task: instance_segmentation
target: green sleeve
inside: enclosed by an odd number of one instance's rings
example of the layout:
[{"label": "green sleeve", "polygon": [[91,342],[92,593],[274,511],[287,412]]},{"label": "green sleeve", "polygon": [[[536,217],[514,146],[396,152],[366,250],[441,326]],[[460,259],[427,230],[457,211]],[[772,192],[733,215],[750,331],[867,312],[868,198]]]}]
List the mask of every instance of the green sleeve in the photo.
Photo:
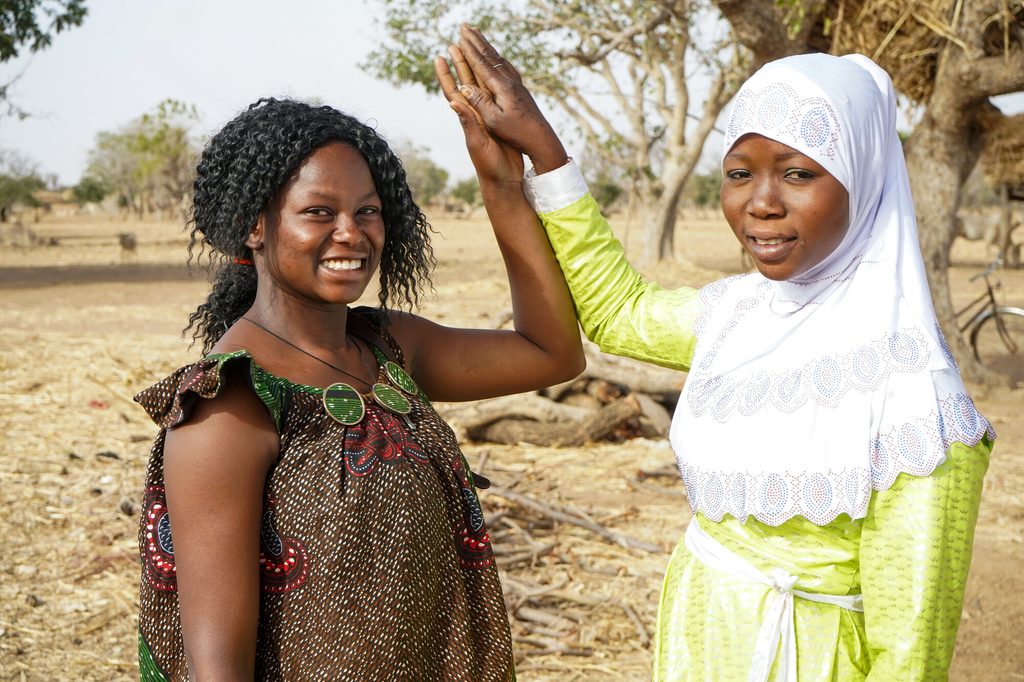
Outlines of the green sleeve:
[{"label": "green sleeve", "polygon": [[586,335],[605,352],[626,356],[674,369],[687,370],[691,362],[695,343],[693,326],[700,309],[696,289],[686,287],[667,291],[656,284],[645,282],[626,260],[623,249],[591,195],[588,194],[569,206],[540,215],[571,292],[579,320]]},{"label": "green sleeve", "polygon": [[861,535],[861,563],[865,626],[871,664],[868,680],[902,682],[946,680],[958,630],[982,488],[982,480],[988,465],[991,443],[985,439],[973,448],[956,442],[949,448],[947,460],[928,476],[901,474],[891,488],[873,494]]}]

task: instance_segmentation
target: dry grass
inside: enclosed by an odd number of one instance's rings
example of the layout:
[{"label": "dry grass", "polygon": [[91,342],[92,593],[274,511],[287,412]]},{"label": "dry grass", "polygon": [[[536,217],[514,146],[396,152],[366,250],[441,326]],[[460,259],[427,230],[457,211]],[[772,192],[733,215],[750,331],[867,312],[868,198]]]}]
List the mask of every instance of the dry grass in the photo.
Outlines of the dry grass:
[{"label": "dry grass", "polygon": [[[1,289],[0,370],[0,542],[5,549],[0,571],[0,680],[127,680],[137,677],[135,658],[138,563],[135,534],[143,470],[155,429],[130,396],[196,355],[178,336],[185,319],[206,290],[204,281],[95,281],[87,284],[61,283],[58,269],[36,286]],[[661,574],[688,516],[681,484],[669,477],[642,478],[637,471],[671,468],[672,456],[666,442],[638,439],[571,449],[474,445],[465,448],[468,460],[502,486],[591,517],[613,529],[664,548],[660,554],[625,549],[576,526],[557,525],[497,495],[482,494],[497,548],[512,613],[557,608],[567,619],[551,626],[570,650],[539,655],[536,621],[514,620],[522,680],[649,680],[650,650],[643,634],[652,635]],[[1004,390],[978,393],[978,403],[995,424],[1001,439],[987,479],[974,568],[954,672],[957,680],[1006,680],[1024,668],[1024,657],[1013,639],[1024,627],[1024,581],[1018,569],[1024,556],[1024,429],[1019,423],[1024,393]],[[426,303],[425,314],[451,324],[484,325],[509,303],[495,247],[484,221],[439,221],[437,296]],[[124,223],[40,223],[40,233],[61,235],[61,246],[0,251],[0,271],[23,267],[25,276],[58,263],[107,265],[114,277],[123,270],[114,237]],[[681,252],[700,255],[700,261],[683,267],[666,266],[654,274],[668,285],[702,281],[712,273],[740,267],[738,249],[717,219],[686,225],[678,241]],[[137,261],[158,264],[181,259],[183,238],[172,224],[133,225],[140,238]],[[989,254],[983,245],[958,243],[955,259],[972,265],[953,272],[958,301],[974,291],[965,279]],[[1024,271],[1004,273],[1007,295],[1024,304]],[[512,550],[525,545],[551,548],[516,557]]]}]

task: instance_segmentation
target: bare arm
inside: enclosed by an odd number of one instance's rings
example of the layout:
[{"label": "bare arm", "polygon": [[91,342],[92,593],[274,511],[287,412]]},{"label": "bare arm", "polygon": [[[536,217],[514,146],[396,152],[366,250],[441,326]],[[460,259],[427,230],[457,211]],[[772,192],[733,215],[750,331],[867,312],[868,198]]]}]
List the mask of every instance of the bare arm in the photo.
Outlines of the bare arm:
[{"label": "bare arm", "polygon": [[[435,64],[441,87],[463,125],[467,147],[479,177],[483,198],[507,271],[513,307],[514,331],[453,329],[413,315],[392,315],[392,331],[407,352],[409,367],[415,380],[432,399],[453,401],[476,399],[530,390],[573,378],[581,372],[585,363],[571,297],[542,226],[522,192],[523,162],[521,152],[491,137],[476,114],[458,92],[456,81],[444,59],[440,58]],[[473,75],[457,47],[451,51],[458,78],[465,84]]]},{"label": "bare arm", "polygon": [[[603,351],[627,356],[673,368],[688,369],[696,341],[692,327],[700,308],[696,291],[687,287],[669,291],[646,281],[627,262],[623,250],[591,196],[587,195],[568,205],[547,208],[540,217],[575,302],[576,313],[588,337],[599,344]],[[447,69],[441,61],[438,71],[443,90],[453,99],[461,97],[471,104],[477,124],[493,139],[530,156],[537,174],[545,177],[550,192],[551,176],[570,177],[576,170],[567,161],[564,148],[515,69],[475,28],[462,26],[459,47],[450,50],[461,85],[444,82]],[[543,182],[540,176],[531,180],[535,189]]]},{"label": "bare arm", "polygon": [[252,680],[255,672],[256,637],[260,595],[258,561],[263,492],[267,473],[278,452],[278,435],[263,404],[246,386],[241,366],[229,369],[220,393],[216,398],[198,401],[188,421],[167,433],[164,451],[165,482],[168,512],[172,528],[183,639],[192,680]]}]

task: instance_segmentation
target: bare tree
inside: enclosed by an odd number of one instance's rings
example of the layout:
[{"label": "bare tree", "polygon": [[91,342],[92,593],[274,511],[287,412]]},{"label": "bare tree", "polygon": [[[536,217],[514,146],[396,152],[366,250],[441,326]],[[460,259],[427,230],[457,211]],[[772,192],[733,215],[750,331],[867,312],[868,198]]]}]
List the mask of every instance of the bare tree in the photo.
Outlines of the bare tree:
[{"label": "bare tree", "polygon": [[911,3],[880,0],[784,0],[777,1],[714,0],[758,65],[782,56],[815,50],[830,50],[835,53],[862,52],[875,59],[892,74],[897,89],[920,107],[920,118],[906,142],[905,150],[916,206],[921,245],[938,319],[967,377],[980,381],[1001,381],[975,362],[956,326],[948,279],[950,249],[956,234],[956,216],[962,199],[964,184],[993,132],[1006,117],[989,101],[994,96],[1024,90],[1024,4],[998,0],[920,0]]},{"label": "bare tree", "polygon": [[[698,0],[617,0],[606,2],[562,2],[554,0],[530,0],[520,3],[467,2],[457,5],[436,0],[414,3],[397,0],[381,0],[388,18],[383,24],[387,40],[384,46],[370,56],[367,66],[373,72],[395,82],[416,82],[434,88],[430,61],[456,33],[455,27],[460,19],[472,19],[500,45],[505,55],[520,68],[531,89],[574,121],[588,149],[624,171],[639,204],[647,209],[644,216],[644,262],[671,257],[677,213],[683,186],[696,165],[718,114],[750,72],[749,62],[705,3]],[[702,103],[691,103],[689,79],[700,73],[711,82]]]}]

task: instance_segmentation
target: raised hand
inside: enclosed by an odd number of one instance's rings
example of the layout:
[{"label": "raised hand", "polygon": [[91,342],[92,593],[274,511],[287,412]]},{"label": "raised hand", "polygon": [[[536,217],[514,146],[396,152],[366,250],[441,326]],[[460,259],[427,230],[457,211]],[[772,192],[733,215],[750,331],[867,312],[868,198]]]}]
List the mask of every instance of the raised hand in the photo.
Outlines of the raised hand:
[{"label": "raised hand", "polygon": [[[434,62],[436,76],[442,90],[452,109],[456,112],[463,127],[468,151],[483,189],[489,183],[513,183],[517,193],[524,174],[523,153],[510,144],[489,133],[479,112],[472,107],[460,90],[446,59],[438,56]],[[449,49],[459,82],[473,81],[473,74],[459,48],[453,45]]]},{"label": "raised hand", "polygon": [[526,87],[518,70],[498,53],[479,30],[464,24],[460,30],[459,44],[448,49],[459,80],[440,84],[450,102],[457,98],[470,104],[488,132],[529,156],[537,172],[542,173],[562,166],[568,159],[561,142]]}]

